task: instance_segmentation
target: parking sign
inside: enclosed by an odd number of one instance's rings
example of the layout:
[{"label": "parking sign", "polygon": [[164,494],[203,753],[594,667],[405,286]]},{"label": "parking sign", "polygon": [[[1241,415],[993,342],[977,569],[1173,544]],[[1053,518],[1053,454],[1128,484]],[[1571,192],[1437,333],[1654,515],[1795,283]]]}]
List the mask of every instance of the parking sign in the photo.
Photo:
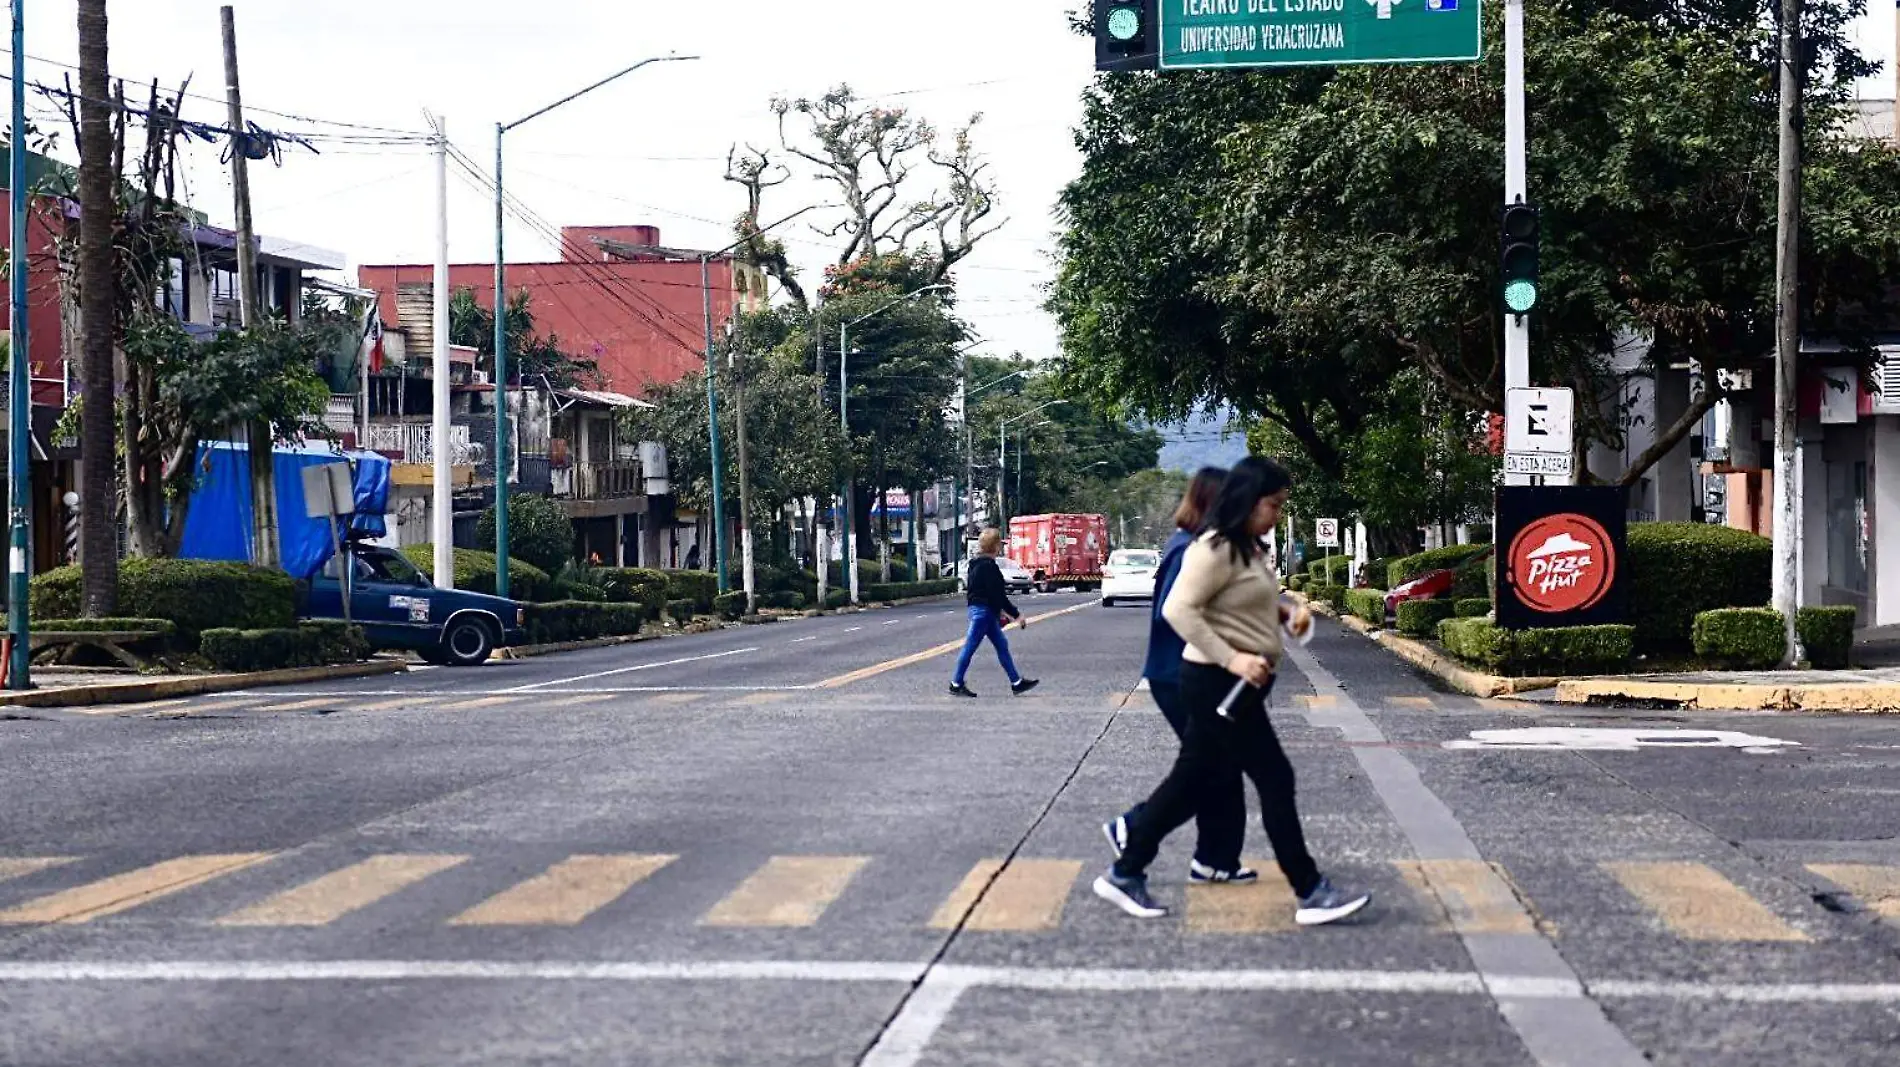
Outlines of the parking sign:
[{"label": "parking sign", "polygon": [[1326,548],[1340,548],[1340,539],[1339,520],[1335,518],[1318,518],[1316,522],[1316,540],[1319,547]]}]

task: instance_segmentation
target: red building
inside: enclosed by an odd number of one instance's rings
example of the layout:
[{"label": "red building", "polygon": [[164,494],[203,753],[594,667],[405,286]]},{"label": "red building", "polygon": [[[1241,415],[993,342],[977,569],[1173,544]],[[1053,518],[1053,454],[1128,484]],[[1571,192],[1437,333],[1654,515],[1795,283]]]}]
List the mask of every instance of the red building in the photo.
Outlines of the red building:
[{"label": "red building", "polygon": [[[601,371],[600,389],[639,396],[651,385],[668,385],[690,374],[703,373],[704,318],[699,263],[669,260],[659,251],[660,231],[652,226],[563,227],[561,261],[507,264],[506,286],[510,293],[527,290],[537,335],[555,334],[568,353],[597,362]],[[399,327],[398,288],[432,286],[433,266],[429,264],[363,265],[358,272],[358,285],[378,292],[384,324]],[[745,284],[746,272],[725,257],[710,263],[713,322],[717,328],[729,317],[742,292],[760,292],[762,288]],[[451,288],[472,290],[483,308],[493,308],[493,263],[464,263],[450,266]],[[607,255],[599,242],[656,249],[654,256],[629,260]]]}]

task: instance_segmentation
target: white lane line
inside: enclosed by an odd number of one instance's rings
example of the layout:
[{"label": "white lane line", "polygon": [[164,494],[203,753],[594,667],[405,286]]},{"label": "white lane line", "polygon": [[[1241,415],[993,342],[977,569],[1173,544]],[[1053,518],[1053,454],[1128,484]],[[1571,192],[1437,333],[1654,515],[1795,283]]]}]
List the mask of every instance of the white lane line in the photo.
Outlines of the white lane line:
[{"label": "white lane line", "polygon": [[817,640],[815,635],[795,639],[789,643],[805,643]]},{"label": "white lane line", "polygon": [[718,659],[758,651],[757,646],[707,654],[621,668],[504,689],[501,693],[521,693],[556,686],[563,686],[594,679],[691,663]]},{"label": "white lane line", "polygon": [[860,1063],[860,1067],[911,1067],[922,1058],[936,1033],[946,1021],[963,993],[973,984],[965,975],[954,973],[959,968],[939,967],[929,972],[912,992],[896,1015],[889,1021],[875,1043]]},{"label": "white lane line", "polygon": [[1483,995],[1488,991],[1522,999],[1567,1000],[1590,996],[1662,1000],[1721,1000],[1744,1003],[1900,1003],[1900,983],[1737,983],[1608,979],[1580,984],[1537,976],[1483,975],[1470,971],[1278,969],[1140,970],[939,965],[926,978],[924,961],[809,961],[629,962],[455,960],[378,960],[120,961],[60,960],[0,962],[0,983],[63,982],[228,982],[421,980],[760,981],[919,983],[919,996],[947,1010],[951,994],[975,987],[1064,992],[1189,991]]},{"label": "white lane line", "polygon": [[841,631],[844,633],[850,633],[857,632],[863,629],[862,625],[861,626],[848,627]]},{"label": "white lane line", "polygon": [[889,626],[898,625],[902,620],[887,620],[881,624],[885,626]]}]

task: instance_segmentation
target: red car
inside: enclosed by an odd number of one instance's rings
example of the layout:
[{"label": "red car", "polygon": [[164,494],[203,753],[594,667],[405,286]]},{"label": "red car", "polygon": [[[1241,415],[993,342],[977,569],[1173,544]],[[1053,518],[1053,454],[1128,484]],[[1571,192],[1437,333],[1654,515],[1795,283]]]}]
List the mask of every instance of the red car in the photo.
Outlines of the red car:
[{"label": "red car", "polygon": [[1395,617],[1399,604],[1409,601],[1437,599],[1447,596],[1454,590],[1459,572],[1468,567],[1484,567],[1492,552],[1486,550],[1453,568],[1446,568],[1429,571],[1389,591],[1385,597],[1385,608],[1388,618]]}]

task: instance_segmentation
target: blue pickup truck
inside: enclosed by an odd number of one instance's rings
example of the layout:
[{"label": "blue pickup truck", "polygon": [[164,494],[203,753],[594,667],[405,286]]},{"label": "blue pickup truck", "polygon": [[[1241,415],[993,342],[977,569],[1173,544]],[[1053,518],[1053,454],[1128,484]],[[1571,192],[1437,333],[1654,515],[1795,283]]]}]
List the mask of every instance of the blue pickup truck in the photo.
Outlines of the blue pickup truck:
[{"label": "blue pickup truck", "polygon": [[386,548],[356,544],[341,556],[332,557],[304,586],[303,616],[315,619],[344,620],[344,560],[350,567],[348,620],[362,627],[373,648],[413,650],[430,663],[468,667],[486,661],[493,649],[524,642],[525,608],[513,600],[467,591],[439,589],[401,554]]}]

